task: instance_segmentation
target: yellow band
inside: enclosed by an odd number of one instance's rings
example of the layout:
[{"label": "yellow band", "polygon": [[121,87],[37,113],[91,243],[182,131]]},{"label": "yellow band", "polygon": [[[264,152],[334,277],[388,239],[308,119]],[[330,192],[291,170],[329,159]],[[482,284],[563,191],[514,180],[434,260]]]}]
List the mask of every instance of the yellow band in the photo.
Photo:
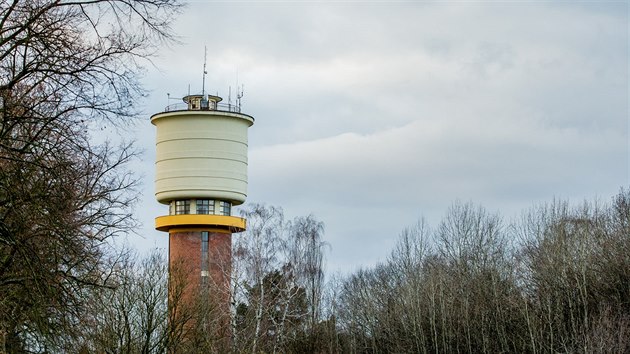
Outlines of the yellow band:
[{"label": "yellow band", "polygon": [[160,216],[155,219],[155,226],[157,230],[167,232],[172,229],[192,229],[205,231],[214,230],[222,230],[233,233],[241,232],[246,229],[246,220],[243,218],[231,216],[198,214],[185,214],[183,215],[176,215]]}]

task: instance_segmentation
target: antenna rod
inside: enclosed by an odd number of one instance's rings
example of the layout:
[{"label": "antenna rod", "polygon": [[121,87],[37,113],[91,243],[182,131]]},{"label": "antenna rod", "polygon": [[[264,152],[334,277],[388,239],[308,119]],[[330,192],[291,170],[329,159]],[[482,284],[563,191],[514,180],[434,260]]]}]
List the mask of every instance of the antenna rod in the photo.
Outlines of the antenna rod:
[{"label": "antenna rod", "polygon": [[207,53],[207,46],[204,46],[204,58],[203,73],[202,92],[202,96],[205,96],[205,78],[207,73],[206,69]]},{"label": "antenna rod", "polygon": [[242,83],[240,90],[240,92],[237,87],[237,104],[239,112],[240,112],[241,106],[241,100],[244,94],[244,86]]}]

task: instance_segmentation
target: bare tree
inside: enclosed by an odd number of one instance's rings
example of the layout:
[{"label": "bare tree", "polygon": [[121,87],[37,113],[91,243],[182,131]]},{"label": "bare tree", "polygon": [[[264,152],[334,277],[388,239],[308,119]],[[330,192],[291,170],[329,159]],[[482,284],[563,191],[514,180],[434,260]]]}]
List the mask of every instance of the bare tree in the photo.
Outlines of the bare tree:
[{"label": "bare tree", "polygon": [[235,348],[246,351],[259,352],[261,346],[269,346],[270,340],[269,336],[271,317],[269,304],[273,303],[272,289],[269,288],[274,283],[269,281],[269,275],[278,268],[280,248],[285,226],[284,215],[282,209],[255,204],[248,209],[242,211],[242,215],[248,220],[248,230],[237,237],[233,246],[234,254],[233,278],[232,282],[234,289],[233,293],[236,317],[235,330]]},{"label": "bare tree", "polygon": [[323,346],[318,341],[318,332],[321,310],[321,302],[323,287],[323,261],[325,244],[322,240],[323,234],[323,224],[312,216],[296,218],[287,223],[281,209],[262,205],[252,205],[242,213],[248,219],[248,231],[236,237],[234,245],[234,257],[233,276],[235,315],[235,346],[237,350],[257,352],[313,352],[315,346]]},{"label": "bare tree", "polygon": [[199,289],[190,280],[189,273],[183,262],[169,265],[162,253],[157,250],[140,260],[128,252],[122,254],[111,276],[109,287],[91,288],[87,296],[88,300],[84,308],[78,324],[82,329],[81,333],[75,337],[66,338],[62,352],[133,353],[198,353],[227,352],[230,348],[225,346],[222,339],[215,336],[216,329],[225,325],[220,318],[222,310],[203,289]]},{"label": "bare tree", "polygon": [[521,245],[523,269],[519,272],[524,295],[524,311],[527,315],[530,341],[533,348],[538,351],[604,352],[622,352],[628,349],[628,341],[620,341],[616,338],[599,334],[606,328],[617,327],[618,332],[628,331],[627,321],[630,308],[627,301],[629,290],[630,259],[628,253],[630,243],[625,222],[628,214],[627,194],[622,190],[610,206],[599,201],[585,202],[576,207],[571,207],[568,202],[556,201],[533,209],[525,214],[517,229]]},{"label": "bare tree", "polygon": [[324,248],[328,245],[322,240],[323,236],[324,224],[310,215],[306,217],[298,217],[293,220],[289,227],[290,232],[285,243],[287,266],[295,275],[295,283],[292,288],[299,289],[305,293],[308,310],[305,332],[309,338],[303,346],[300,351],[314,352],[318,343],[317,330],[318,324],[321,319],[321,305],[324,277]]},{"label": "bare tree", "polygon": [[512,341],[512,326],[520,321],[514,314],[519,297],[515,287],[505,235],[499,217],[471,204],[454,203],[436,230],[431,230],[423,221],[403,231],[395,248],[387,262],[351,275],[344,285],[340,299],[341,328],[349,338],[351,348],[358,352],[482,352],[521,351],[520,341]]},{"label": "bare tree", "polygon": [[119,353],[162,353],[166,351],[168,342],[167,280],[168,276],[166,259],[157,251],[155,251],[140,261],[136,261],[136,256],[128,252],[123,252],[110,279],[109,287],[91,288],[79,324],[83,330],[75,339],[71,339],[65,346],[64,351],[77,351]]},{"label": "bare tree", "polygon": [[0,351],[50,351],[59,346],[60,332],[71,332],[84,307],[84,288],[107,284],[110,253],[107,240],[134,227],[131,208],[136,198],[134,187],[136,181],[125,166],[137,154],[130,143],[115,147],[110,144],[94,145],[90,131],[105,124],[121,126],[136,115],[136,102],[144,93],[139,82],[142,60],[153,54],[159,44],[170,38],[169,23],[180,5],[174,0],[82,0],[70,1],[48,0],[11,0],[0,3]]}]

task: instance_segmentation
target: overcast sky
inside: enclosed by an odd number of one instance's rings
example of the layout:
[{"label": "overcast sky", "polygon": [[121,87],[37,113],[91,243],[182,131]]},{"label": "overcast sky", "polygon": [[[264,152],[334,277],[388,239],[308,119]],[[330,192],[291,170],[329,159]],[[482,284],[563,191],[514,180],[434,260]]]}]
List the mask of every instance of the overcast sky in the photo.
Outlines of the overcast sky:
[{"label": "overcast sky", "polygon": [[317,1],[296,3],[283,1],[237,2],[198,1],[190,3],[173,26],[183,44],[164,49],[144,80],[151,94],[144,106],[148,118],[140,123],[135,136],[146,154],[137,167],[144,176],[143,200],[138,209],[144,238],[134,237],[130,242],[141,249],[167,246],[167,235],[153,230],[153,218],[167,213],[167,207],[157,204],[153,194],[155,129],[149,122],[149,115],[164,110],[168,97],[182,97],[188,90],[201,92],[204,45],[208,48],[206,89],[227,99],[228,87],[244,84],[243,111],[257,120],[249,132],[249,201],[281,206],[289,217],[312,214],[325,223],[325,240],[331,244],[327,270],[347,272],[385,260],[401,230],[424,216],[435,227],[453,200],[471,201],[503,214],[507,221],[522,210],[557,197],[576,202],[597,197],[607,200],[628,183],[628,6],[626,2],[463,1],[439,2],[345,2]]}]

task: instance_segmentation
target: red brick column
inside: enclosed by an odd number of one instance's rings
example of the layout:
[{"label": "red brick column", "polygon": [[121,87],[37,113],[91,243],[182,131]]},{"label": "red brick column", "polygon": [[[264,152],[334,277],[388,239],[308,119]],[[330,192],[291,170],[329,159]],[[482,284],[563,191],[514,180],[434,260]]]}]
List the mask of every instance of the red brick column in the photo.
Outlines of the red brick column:
[{"label": "red brick column", "polygon": [[187,232],[173,232],[169,233],[169,268],[182,267],[187,277],[187,284],[191,285],[191,287],[196,287],[199,285],[201,270],[201,232],[195,231],[191,231]]},{"label": "red brick column", "polygon": [[211,232],[209,235],[209,257],[208,255],[209,264],[208,268],[210,276],[210,288],[223,296],[222,303],[225,303],[227,307],[227,311],[229,314],[229,296],[231,288],[230,283],[232,261],[231,248],[231,233],[225,233]]},{"label": "red brick column", "polygon": [[[201,245],[202,241],[202,231],[187,231],[185,232],[173,232],[169,234],[169,265],[172,267],[183,267],[187,276],[187,282],[192,290],[193,287],[198,289],[201,281],[202,259]],[[208,258],[209,284],[212,289],[217,292],[229,294],[230,288],[231,262],[231,233],[209,232],[208,253]]]},{"label": "red brick column", "polygon": [[[222,341],[224,346],[228,343],[231,336],[230,321],[230,307],[231,248],[231,233],[215,232],[208,232],[208,248],[207,267],[202,267],[202,231],[175,231],[169,233],[169,267],[171,271],[171,282],[185,285],[179,296],[175,292],[173,284],[169,284],[169,299],[173,300],[176,296],[180,299],[178,304],[169,304],[170,307],[176,306],[183,311],[192,311],[200,314],[206,311],[207,321],[212,324],[207,328],[212,332],[208,333],[212,338]],[[208,269],[208,275],[204,286],[202,286],[202,268]]]}]

